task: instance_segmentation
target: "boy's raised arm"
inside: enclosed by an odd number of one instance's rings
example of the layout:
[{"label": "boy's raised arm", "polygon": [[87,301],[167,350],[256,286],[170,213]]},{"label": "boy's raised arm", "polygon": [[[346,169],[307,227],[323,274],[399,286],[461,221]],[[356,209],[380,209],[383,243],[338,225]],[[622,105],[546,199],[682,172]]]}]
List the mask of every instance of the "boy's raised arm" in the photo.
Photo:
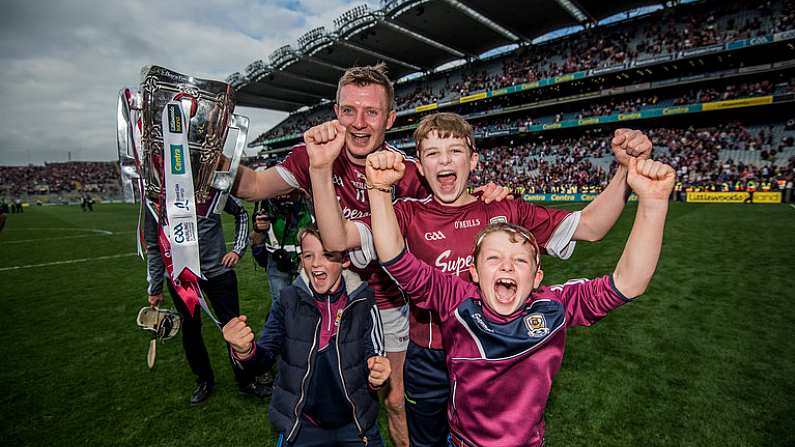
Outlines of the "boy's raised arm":
[{"label": "boy's raised arm", "polygon": [[310,162],[310,173],[313,203],[318,226],[324,246],[329,250],[336,251],[343,251],[361,247],[361,237],[354,223],[343,218],[333,182],[333,163],[340,154],[345,142],[345,127],[335,120],[314,127],[303,133]]},{"label": "boy's raised arm", "polygon": [[405,164],[401,155],[390,151],[380,151],[371,154],[367,157],[365,170],[368,186],[368,194],[371,212],[371,228],[378,259],[382,262],[390,261],[400,255],[405,245],[392,202],[392,186],[401,179],[405,172]]},{"label": "boy's raised arm", "polygon": [[613,274],[615,286],[625,297],[634,298],[644,293],[656,268],[660,252],[669,199],[675,180],[675,172],[670,166],[653,160],[638,160],[633,158],[629,160],[627,182],[638,196],[639,201],[635,220],[626,246]]},{"label": "boy's raised arm", "polygon": [[627,183],[627,165],[630,158],[649,159],[652,151],[652,144],[649,138],[640,131],[629,129],[617,129],[611,142],[611,146],[616,160],[619,164],[617,170],[606,188],[590,203],[583,209],[579,224],[572,238],[576,240],[595,241],[601,240],[612,228],[622,213],[624,208],[629,189]]}]

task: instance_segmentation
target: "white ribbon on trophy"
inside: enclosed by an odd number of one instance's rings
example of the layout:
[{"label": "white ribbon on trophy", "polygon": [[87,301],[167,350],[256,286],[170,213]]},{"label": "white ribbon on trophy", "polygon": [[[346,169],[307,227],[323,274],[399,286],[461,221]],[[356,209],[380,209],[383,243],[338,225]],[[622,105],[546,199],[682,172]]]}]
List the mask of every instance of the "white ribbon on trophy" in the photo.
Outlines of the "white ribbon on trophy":
[{"label": "white ribbon on trophy", "polygon": [[171,247],[171,254],[173,262],[173,276],[175,280],[179,278],[184,269],[188,269],[196,276],[203,279],[201,271],[193,177],[187,136],[191,106],[191,100],[187,97],[187,111],[183,106],[183,101],[171,100],[162,111],[163,135],[164,186],[166,201],[166,212],[168,223],[167,234]]}]

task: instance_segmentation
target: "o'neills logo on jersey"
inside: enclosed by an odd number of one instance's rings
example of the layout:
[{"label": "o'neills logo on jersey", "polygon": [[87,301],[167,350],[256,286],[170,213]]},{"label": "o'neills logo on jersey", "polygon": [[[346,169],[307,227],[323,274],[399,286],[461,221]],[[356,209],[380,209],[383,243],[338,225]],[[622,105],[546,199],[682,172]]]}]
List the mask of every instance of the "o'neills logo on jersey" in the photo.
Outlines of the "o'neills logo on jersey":
[{"label": "o'neills logo on jersey", "polygon": [[438,241],[446,239],[445,235],[440,231],[436,231],[434,232],[424,233],[424,238],[429,241]]},{"label": "o'neills logo on jersey", "polygon": [[470,219],[466,220],[458,221],[454,222],[454,228],[458,230],[459,229],[464,229],[468,228],[477,227],[481,225],[480,219]]},{"label": "o'neills logo on jersey", "polygon": [[332,180],[333,184],[342,187],[343,185],[343,181],[341,176],[337,175],[333,175],[332,178]]},{"label": "o'neills logo on jersey", "polygon": [[469,266],[473,263],[473,256],[469,255],[466,257],[458,257],[454,259],[450,259],[451,255],[451,250],[446,250],[437,257],[435,262],[435,266],[444,272],[453,273],[458,276],[463,271],[467,270]]},{"label": "o'neills logo on jersey", "polygon": [[360,219],[366,217],[370,215],[370,213],[348,208],[347,206],[342,209],[342,214],[345,219],[351,220],[355,220]]},{"label": "o'neills logo on jersey", "polygon": [[472,317],[476,324],[481,330],[485,332],[492,333],[495,331],[489,327],[484,320],[482,315],[478,313],[474,313]]}]

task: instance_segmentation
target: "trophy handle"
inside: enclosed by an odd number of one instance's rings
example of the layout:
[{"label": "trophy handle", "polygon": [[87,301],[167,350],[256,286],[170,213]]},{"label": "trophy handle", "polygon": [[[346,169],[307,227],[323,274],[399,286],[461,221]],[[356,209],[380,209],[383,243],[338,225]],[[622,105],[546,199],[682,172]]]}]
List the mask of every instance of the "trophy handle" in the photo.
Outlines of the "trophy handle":
[{"label": "trophy handle", "polygon": [[227,199],[235,180],[242,153],[246,144],[249,125],[249,119],[241,115],[233,114],[229,124],[229,128],[238,130],[237,138],[228,171],[215,171],[213,176],[212,187],[220,191],[220,195],[213,212],[220,215],[224,210]]},{"label": "trophy handle", "polygon": [[122,89],[119,93],[117,108],[117,141],[118,155],[120,166],[120,171],[123,178],[128,178],[134,180],[138,180],[141,174],[137,159],[134,145],[136,144],[133,132],[133,126],[137,125],[133,121],[131,110],[127,97],[128,89]]}]

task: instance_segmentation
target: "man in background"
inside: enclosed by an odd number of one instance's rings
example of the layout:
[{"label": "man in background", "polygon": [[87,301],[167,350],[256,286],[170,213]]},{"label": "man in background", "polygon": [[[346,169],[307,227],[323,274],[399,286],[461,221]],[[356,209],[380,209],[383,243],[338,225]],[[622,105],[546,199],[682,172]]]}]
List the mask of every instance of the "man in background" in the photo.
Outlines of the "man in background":
[{"label": "man in background", "polygon": [[[239,262],[247,246],[248,216],[246,210],[236,198],[229,196],[224,211],[235,216],[236,227],[234,243],[231,251],[227,252],[220,215],[214,213],[207,217],[197,217],[197,222],[201,272],[205,279],[199,279],[199,286],[221,325],[240,314],[237,280],[233,267]],[[183,318],[181,331],[184,351],[188,362],[197,379],[190,401],[192,405],[198,405],[207,400],[214,389],[215,379],[201,331],[201,311],[198,307],[191,312],[179,296],[169,280],[167,285],[175,306]],[[148,276],[148,301],[151,306],[157,306],[163,302],[163,281],[166,270],[158,244],[158,223],[147,206],[144,228],[144,236],[146,241]],[[241,395],[252,396],[261,398],[269,396],[269,391],[237,368],[233,368]]]}]

